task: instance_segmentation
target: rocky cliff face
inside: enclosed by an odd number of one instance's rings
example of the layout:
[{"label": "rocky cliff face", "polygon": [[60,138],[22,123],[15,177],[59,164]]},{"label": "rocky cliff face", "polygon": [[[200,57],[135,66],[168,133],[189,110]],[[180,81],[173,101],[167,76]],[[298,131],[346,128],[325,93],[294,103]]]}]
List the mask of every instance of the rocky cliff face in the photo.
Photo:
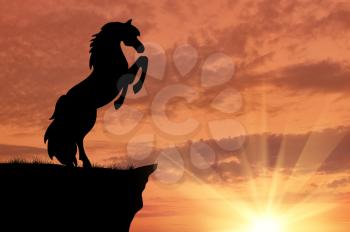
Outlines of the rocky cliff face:
[{"label": "rocky cliff face", "polygon": [[156,168],[156,164],[128,170],[120,170],[97,168],[86,170],[79,168],[69,168],[57,165],[36,164],[1,164],[0,169],[0,231],[86,231],[117,231],[124,232],[128,231],[134,216],[143,207],[142,194],[150,175]]}]

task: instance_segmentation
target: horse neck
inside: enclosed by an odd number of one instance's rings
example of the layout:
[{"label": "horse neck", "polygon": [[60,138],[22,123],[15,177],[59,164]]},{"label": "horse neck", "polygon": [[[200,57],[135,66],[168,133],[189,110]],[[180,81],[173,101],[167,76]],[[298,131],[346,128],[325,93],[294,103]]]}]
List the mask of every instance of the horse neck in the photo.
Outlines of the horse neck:
[{"label": "horse neck", "polygon": [[121,42],[117,42],[106,46],[101,50],[97,52],[96,57],[96,62],[94,65],[94,71],[117,71],[121,72],[128,68],[128,65],[127,60],[124,54],[123,53],[121,46]]}]

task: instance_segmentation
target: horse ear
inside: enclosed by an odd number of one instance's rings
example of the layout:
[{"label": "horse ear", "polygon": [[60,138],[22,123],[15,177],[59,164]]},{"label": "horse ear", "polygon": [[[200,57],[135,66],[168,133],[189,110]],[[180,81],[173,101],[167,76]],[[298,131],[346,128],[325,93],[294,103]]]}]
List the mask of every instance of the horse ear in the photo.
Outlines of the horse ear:
[{"label": "horse ear", "polygon": [[132,20],[133,19],[129,19],[126,23],[127,24],[131,24]]}]

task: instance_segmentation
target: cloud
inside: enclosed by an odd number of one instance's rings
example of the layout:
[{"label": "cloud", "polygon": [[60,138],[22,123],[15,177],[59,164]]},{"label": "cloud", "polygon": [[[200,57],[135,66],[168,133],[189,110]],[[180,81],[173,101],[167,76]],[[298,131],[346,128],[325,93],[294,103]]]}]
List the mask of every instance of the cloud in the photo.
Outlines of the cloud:
[{"label": "cloud", "polygon": [[167,217],[177,215],[178,212],[177,211],[172,209],[168,209],[164,210],[165,208],[169,207],[169,202],[163,199],[161,199],[157,201],[160,201],[161,203],[154,204],[156,203],[145,205],[142,211],[138,215],[138,217]]},{"label": "cloud", "polygon": [[0,144],[0,155],[16,155],[23,154],[21,155],[33,154],[46,153],[46,149],[37,147],[27,146],[16,145],[4,144]]},{"label": "cloud", "polygon": [[297,64],[283,68],[274,72],[270,73],[264,75],[266,82],[279,87],[285,88],[289,90],[296,91],[307,91],[327,93],[338,93],[342,92],[345,93],[350,90],[350,79],[348,78],[350,75],[350,67],[344,64],[326,60],[314,63],[305,63]]},{"label": "cloud", "polygon": [[350,184],[350,177],[347,177],[339,179],[333,181],[326,186],[333,189],[335,188],[342,187],[343,187]]},{"label": "cloud", "polygon": [[[268,133],[247,135],[245,138],[245,143],[242,149],[235,151],[228,151],[220,147],[220,143],[236,143],[238,138],[225,138],[220,140],[212,139],[197,141],[189,141],[181,145],[170,148],[157,149],[149,156],[145,155],[146,159],[140,160],[129,159],[137,166],[157,162],[163,162],[164,158],[168,159],[164,164],[169,173],[177,176],[181,176],[178,172],[184,168],[202,181],[215,183],[221,181],[234,183],[240,181],[249,179],[251,174],[254,177],[261,175],[266,169],[272,172],[276,170],[282,173],[290,174],[296,171],[299,173],[322,173],[327,174],[342,173],[350,170],[350,157],[348,153],[350,146],[348,142],[350,138],[350,127],[345,128],[331,128],[323,130],[300,134],[272,134]],[[320,149],[320,143],[327,146],[328,140],[331,145],[334,137],[343,138],[336,142],[334,149],[325,154]],[[309,170],[309,166],[304,167],[303,162],[311,159],[316,170]],[[194,159],[193,147],[201,147],[199,154],[202,158],[198,158],[197,153]],[[161,159],[158,156],[163,154],[168,154]],[[205,166],[198,162],[207,162]],[[310,147],[311,139],[314,145]]]},{"label": "cloud", "polygon": [[46,149],[37,147],[19,145],[5,144],[0,144],[0,157],[1,161],[7,161],[12,159],[21,158],[30,160],[34,158],[35,157],[42,157],[44,158],[46,154]]}]

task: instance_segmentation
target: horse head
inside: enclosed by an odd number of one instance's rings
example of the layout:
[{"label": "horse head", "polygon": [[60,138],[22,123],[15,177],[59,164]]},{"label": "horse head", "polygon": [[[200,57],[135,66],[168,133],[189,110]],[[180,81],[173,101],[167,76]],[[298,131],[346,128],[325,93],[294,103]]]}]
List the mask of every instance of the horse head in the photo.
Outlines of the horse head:
[{"label": "horse head", "polygon": [[109,34],[113,35],[113,37],[117,37],[121,41],[127,46],[133,47],[138,53],[143,53],[144,51],[144,46],[137,37],[140,36],[140,32],[136,27],[131,24],[132,20],[131,19],[124,23],[116,22],[111,22],[106,24],[102,27],[102,31]]},{"label": "horse head", "polygon": [[97,34],[93,35],[90,45],[90,64],[89,62],[90,69],[93,65],[96,69],[96,62],[105,63],[105,58],[109,59],[111,57],[105,55],[112,52],[116,54],[122,50],[115,51],[114,49],[120,47],[120,42],[123,42],[126,46],[130,46],[134,48],[138,53],[142,53],[145,49],[143,45],[138,38],[140,35],[140,31],[136,27],[131,24],[131,19],[124,23],[120,22],[112,22],[105,24]]}]

